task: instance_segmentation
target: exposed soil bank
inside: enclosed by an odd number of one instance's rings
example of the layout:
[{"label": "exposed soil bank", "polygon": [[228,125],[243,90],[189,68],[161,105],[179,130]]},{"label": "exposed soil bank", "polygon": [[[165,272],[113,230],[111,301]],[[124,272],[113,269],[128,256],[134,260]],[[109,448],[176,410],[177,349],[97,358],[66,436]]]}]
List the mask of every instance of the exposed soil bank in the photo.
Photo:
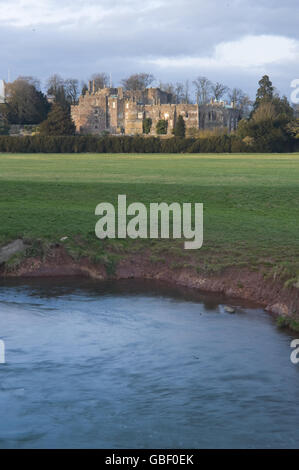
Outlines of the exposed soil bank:
[{"label": "exposed soil bank", "polygon": [[82,258],[77,262],[68,254],[63,246],[59,245],[50,249],[46,256],[42,258],[37,257],[25,258],[14,268],[8,268],[4,262],[0,267],[0,277],[44,277],[67,276],[84,276],[99,280],[114,279],[146,279],[159,280],[185,287],[199,289],[203,291],[223,294],[231,298],[236,298],[255,302],[270,312],[278,316],[298,322],[299,302],[299,289],[295,286],[285,287],[282,281],[270,277],[265,277],[264,273],[242,268],[230,268],[218,274],[209,274],[199,273],[190,267],[186,268],[172,268],[166,263],[151,263],[149,253],[127,255],[119,261],[112,273],[108,274],[105,265],[91,262],[88,258]]}]

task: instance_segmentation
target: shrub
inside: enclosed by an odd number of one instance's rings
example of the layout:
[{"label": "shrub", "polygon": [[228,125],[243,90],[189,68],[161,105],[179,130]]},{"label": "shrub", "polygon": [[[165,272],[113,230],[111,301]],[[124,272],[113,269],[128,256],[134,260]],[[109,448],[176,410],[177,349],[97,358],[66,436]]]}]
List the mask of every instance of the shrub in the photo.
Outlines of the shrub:
[{"label": "shrub", "polygon": [[156,131],[158,135],[163,135],[167,134],[168,125],[168,121],[166,120],[159,120],[157,123],[156,127]]},{"label": "shrub", "polygon": [[186,127],[184,119],[181,115],[179,115],[177,121],[173,130],[173,134],[177,137],[179,137],[184,138],[186,133]]},{"label": "shrub", "polygon": [[145,118],[143,121],[143,133],[145,134],[149,134],[151,130],[152,124],[152,119],[150,118]]},{"label": "shrub", "polygon": [[66,136],[75,134],[75,126],[71,118],[69,111],[58,104],[54,104],[51,110],[48,115],[47,119],[41,123],[40,128],[40,134],[47,136]]}]

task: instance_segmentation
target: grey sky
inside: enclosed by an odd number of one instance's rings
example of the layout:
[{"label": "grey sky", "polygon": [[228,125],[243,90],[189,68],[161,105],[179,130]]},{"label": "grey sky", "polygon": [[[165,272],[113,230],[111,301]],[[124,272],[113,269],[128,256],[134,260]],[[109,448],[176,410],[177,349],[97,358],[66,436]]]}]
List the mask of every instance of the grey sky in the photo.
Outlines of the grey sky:
[{"label": "grey sky", "polygon": [[276,87],[283,93],[290,95],[290,82],[299,76],[299,30],[298,26],[299,10],[299,0],[208,0],[71,0],[0,0],[0,78],[6,79],[9,68],[13,79],[20,75],[33,75],[44,80],[52,73],[59,73],[66,78],[71,77],[86,79],[94,72],[111,71],[114,85],[133,72],[150,72],[163,81],[193,80],[197,75],[207,75],[211,80],[224,82],[231,87],[238,86],[253,95],[260,77],[265,73],[269,74]]}]

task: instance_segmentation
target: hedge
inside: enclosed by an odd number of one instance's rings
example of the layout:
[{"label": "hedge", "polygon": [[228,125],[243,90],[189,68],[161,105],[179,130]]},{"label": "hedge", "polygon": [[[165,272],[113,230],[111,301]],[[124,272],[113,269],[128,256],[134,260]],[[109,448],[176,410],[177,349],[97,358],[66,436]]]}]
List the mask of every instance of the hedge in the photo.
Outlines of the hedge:
[{"label": "hedge", "polygon": [[[203,138],[184,138],[174,137],[166,139],[160,139],[159,137],[123,136],[107,136],[103,137],[89,136],[25,136],[21,137],[15,136],[0,136],[0,152],[3,153],[217,153],[264,152],[260,144],[255,146],[245,144],[241,139],[234,135],[229,135],[215,136]],[[292,144],[286,144],[278,146],[276,142],[272,149],[264,149],[265,152],[283,152],[292,151]]]}]

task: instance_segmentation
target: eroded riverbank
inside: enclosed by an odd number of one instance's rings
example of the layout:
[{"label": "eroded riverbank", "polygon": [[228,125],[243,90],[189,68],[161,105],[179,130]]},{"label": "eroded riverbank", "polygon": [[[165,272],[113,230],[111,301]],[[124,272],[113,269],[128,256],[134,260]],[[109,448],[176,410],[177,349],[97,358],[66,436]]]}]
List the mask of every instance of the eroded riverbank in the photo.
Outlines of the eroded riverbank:
[{"label": "eroded riverbank", "polygon": [[119,280],[124,279],[153,280],[166,282],[179,286],[197,289],[203,291],[225,295],[231,298],[241,299],[254,302],[285,321],[285,325],[295,330],[299,329],[299,289],[294,285],[286,286],[282,279],[269,274],[264,270],[259,271],[248,268],[230,267],[218,273],[199,272],[190,263],[186,266],[174,263],[175,259],[171,259],[168,263],[152,260],[150,251],[139,253],[127,254],[121,257],[115,265],[109,267],[103,263],[95,262],[86,257],[76,260],[70,255],[62,244],[57,244],[48,249],[47,253],[39,257],[23,257],[16,265],[8,266],[4,262],[0,268],[0,277],[7,278],[17,277],[22,278],[35,277],[80,276],[103,281],[109,279]]}]

